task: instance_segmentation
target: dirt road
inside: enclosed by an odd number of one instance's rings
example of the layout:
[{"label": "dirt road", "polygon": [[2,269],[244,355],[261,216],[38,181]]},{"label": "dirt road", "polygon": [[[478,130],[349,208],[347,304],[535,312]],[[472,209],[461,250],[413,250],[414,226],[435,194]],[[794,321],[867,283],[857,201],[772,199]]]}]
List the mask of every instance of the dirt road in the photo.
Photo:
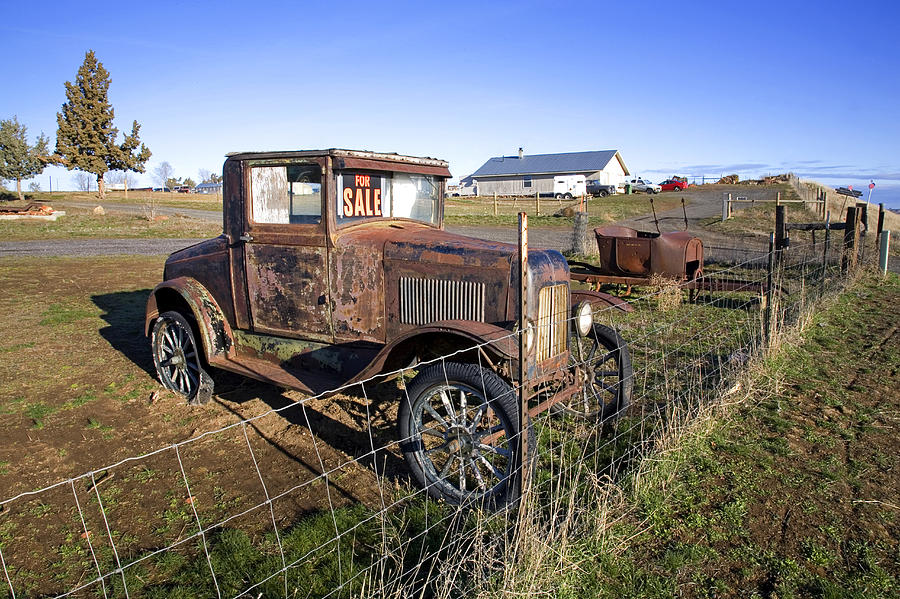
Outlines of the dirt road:
[{"label": "dirt road", "polygon": [[[137,255],[169,254],[173,251],[200,241],[200,239],[89,239],[85,240],[56,240],[0,242],[0,256],[76,256],[132,254]],[[715,234],[701,228],[701,221],[721,214],[722,195],[729,191],[753,200],[774,199],[775,189],[739,186],[735,190],[717,185],[715,189],[698,189],[681,192],[677,195],[685,198],[688,230],[701,235],[706,245],[734,245],[727,236]],[[531,247],[566,251],[572,248],[572,230],[566,227],[539,228],[533,226],[528,233]],[[517,229],[488,226],[449,226],[445,229],[458,234],[510,243],[517,243]],[[638,194],[628,197],[629,201],[645,203],[648,212],[643,216],[614,223],[652,232],[656,227],[649,200],[651,196]],[[684,230],[686,212],[679,208],[658,213],[659,229],[663,231]],[[158,207],[158,213],[168,215],[179,214],[211,222],[221,221],[221,212],[168,207]],[[105,211],[129,214],[143,214],[143,207],[135,204],[103,203]],[[65,202],[66,206],[90,209],[96,204],[83,202]]]}]

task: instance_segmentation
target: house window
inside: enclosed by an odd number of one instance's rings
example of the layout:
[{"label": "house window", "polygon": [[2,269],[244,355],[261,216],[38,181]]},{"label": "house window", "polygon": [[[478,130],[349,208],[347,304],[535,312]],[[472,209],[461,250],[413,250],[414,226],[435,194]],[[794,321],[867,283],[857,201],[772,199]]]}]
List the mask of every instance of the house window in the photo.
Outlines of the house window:
[{"label": "house window", "polygon": [[523,181],[523,186],[526,188],[531,188],[532,186],[532,177],[530,176],[524,176]]}]

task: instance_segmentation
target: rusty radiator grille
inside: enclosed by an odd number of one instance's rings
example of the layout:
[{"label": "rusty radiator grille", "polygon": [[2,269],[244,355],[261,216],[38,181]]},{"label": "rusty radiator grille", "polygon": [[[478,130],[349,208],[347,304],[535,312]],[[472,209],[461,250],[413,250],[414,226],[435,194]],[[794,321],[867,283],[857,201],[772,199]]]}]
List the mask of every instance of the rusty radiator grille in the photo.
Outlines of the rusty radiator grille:
[{"label": "rusty radiator grille", "polygon": [[568,284],[559,284],[545,287],[541,289],[539,295],[538,318],[536,325],[537,360],[540,361],[560,354],[566,349],[568,332],[569,294]]},{"label": "rusty radiator grille", "polygon": [[400,322],[406,324],[424,324],[444,320],[459,319],[483,322],[485,313],[485,287],[484,283],[405,277],[400,277]]}]

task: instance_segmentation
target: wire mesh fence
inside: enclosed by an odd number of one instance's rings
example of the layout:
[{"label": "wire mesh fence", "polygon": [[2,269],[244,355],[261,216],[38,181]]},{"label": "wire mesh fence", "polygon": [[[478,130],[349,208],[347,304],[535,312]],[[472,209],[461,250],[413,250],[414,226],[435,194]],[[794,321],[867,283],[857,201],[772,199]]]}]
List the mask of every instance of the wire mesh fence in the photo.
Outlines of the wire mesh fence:
[{"label": "wire mesh fence", "polygon": [[[799,238],[775,260],[757,248],[728,248],[704,274],[754,282],[754,291],[702,292],[689,299],[683,284],[659,279],[628,298],[628,311],[612,307],[596,313],[588,336],[570,335],[569,357],[556,374],[568,381],[570,392],[547,402],[558,390],[515,380],[477,350],[458,352],[266,412],[43,488],[0,500],[0,563],[4,597],[116,597],[199,596],[256,597],[452,596],[511,587],[524,592],[546,583],[542,576],[570,567],[564,556],[567,539],[577,539],[582,548],[599,547],[622,499],[639,487],[648,461],[698,416],[729,397],[747,368],[778,341],[779,332],[801,321],[821,297],[844,285],[837,242],[826,251],[821,235],[816,241]],[[288,422],[287,433],[303,439],[291,452],[262,432],[267,418]],[[342,401],[351,416],[345,423],[322,417],[328,401]],[[531,395],[527,416],[518,411],[520,390]],[[546,322],[539,327],[573,327],[572,322]]]}]

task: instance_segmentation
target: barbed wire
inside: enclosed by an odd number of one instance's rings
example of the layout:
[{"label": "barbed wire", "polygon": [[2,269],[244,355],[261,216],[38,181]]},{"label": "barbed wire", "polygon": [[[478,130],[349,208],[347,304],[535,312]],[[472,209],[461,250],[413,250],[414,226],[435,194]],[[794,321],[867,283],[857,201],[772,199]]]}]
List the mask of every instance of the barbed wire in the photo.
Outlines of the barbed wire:
[{"label": "barbed wire", "polygon": [[[614,332],[628,334],[623,343],[603,348],[602,364],[628,351],[633,365],[603,390],[614,396],[629,388],[631,405],[619,413],[581,419],[547,410],[529,417],[514,430],[500,416],[504,402],[518,398],[523,382],[508,381],[507,400],[491,396],[490,367],[482,362],[482,350],[499,341],[518,341],[517,332],[331,390],[253,415],[192,437],[0,501],[0,524],[27,523],[29,534],[0,534],[0,566],[12,599],[38,586],[38,594],[65,598],[93,588],[105,598],[123,595],[128,599],[143,585],[127,575],[169,553],[184,551],[202,556],[208,570],[209,592],[221,598],[266,594],[267,585],[281,577],[279,593],[288,597],[294,571],[318,556],[333,556],[333,584],[318,597],[344,596],[363,588],[385,595],[401,595],[403,590],[465,584],[452,573],[473,566],[471,554],[460,559],[453,572],[435,564],[442,557],[472,546],[475,555],[499,555],[516,544],[516,532],[524,513],[547,526],[575,526],[568,511],[580,495],[620,496],[621,475],[635,471],[660,442],[710,403],[720,400],[725,390],[769,344],[763,328],[766,273],[759,264],[768,261],[769,251],[746,250],[729,265],[717,267],[709,278],[743,275],[752,286],[725,304],[717,291],[709,291],[705,298],[667,313],[660,307],[673,288],[681,295],[695,283],[683,281],[625,299],[629,313],[611,305],[595,311],[595,322],[610,322]],[[409,456],[409,446],[420,444],[425,452],[425,428],[376,444],[373,388],[389,379],[397,379],[398,402],[413,410],[408,381],[426,368],[440,368],[447,387],[451,386],[450,364],[472,355],[479,380],[472,390],[486,402],[470,406],[462,393],[459,421],[474,427],[487,417],[500,420],[486,431],[513,449],[527,430],[539,442],[525,462],[535,475],[524,496],[497,505],[461,500],[457,506],[442,501],[446,477],[454,474],[452,454],[437,477],[415,488],[400,481],[386,489],[387,468],[379,465],[379,458]],[[162,548],[143,548],[135,540],[140,530],[120,530],[121,518],[111,521],[113,509],[98,488],[115,471],[147,463],[173,454],[177,475],[167,493],[188,504],[194,530],[182,531]],[[232,431],[241,439],[249,476],[257,478],[262,500],[217,515],[197,499],[209,484],[184,461],[184,450],[201,442],[220,443]],[[842,283],[828,257],[841,252],[838,242],[825,249],[822,241],[799,241],[781,253],[773,280],[778,290],[772,317],[783,327],[815,304],[828,279],[834,289]],[[256,426],[263,418],[298,408],[316,460],[307,467],[311,475],[274,490],[268,483],[270,465],[257,455],[250,438],[255,434],[266,441]],[[365,448],[350,456],[324,459],[325,450],[334,447],[317,433],[307,410],[312,401],[355,390],[364,410]],[[237,589],[231,572],[221,570],[218,535],[233,523],[255,513],[264,514],[264,530],[271,534],[271,569],[254,577],[244,573]],[[30,518],[25,507],[35,500],[60,517],[77,514],[70,537],[85,540],[86,556],[65,580],[28,581],[27,564],[34,557],[53,562],[60,548],[41,545],[41,535],[57,522]],[[278,518],[276,504],[320,484],[325,488],[314,512],[331,520],[329,537],[299,552],[285,546],[308,511]],[[346,504],[332,494],[355,467],[371,472],[377,491],[375,502],[349,521],[338,515]],[[514,452],[506,456],[505,492],[515,493],[523,465]],[[472,458],[473,493],[486,487],[481,475],[498,474]],[[356,539],[371,526],[378,526],[377,540],[359,549]],[[562,326],[571,331],[574,316],[540,325],[537,334]],[[77,491],[82,483],[98,514],[88,513]],[[460,457],[458,482],[465,495],[467,462]],[[67,502],[50,497],[67,486],[73,495]],[[585,364],[586,358],[564,365],[558,375]],[[730,319],[707,310],[725,306]],[[410,509],[422,514],[422,523],[409,518]],[[91,532],[94,525],[102,526],[103,538]],[[505,568],[504,560],[494,560],[492,568]],[[153,514],[141,514],[132,520],[152,519]],[[444,413],[454,413],[451,400]],[[492,439],[488,448],[499,450]]]}]

